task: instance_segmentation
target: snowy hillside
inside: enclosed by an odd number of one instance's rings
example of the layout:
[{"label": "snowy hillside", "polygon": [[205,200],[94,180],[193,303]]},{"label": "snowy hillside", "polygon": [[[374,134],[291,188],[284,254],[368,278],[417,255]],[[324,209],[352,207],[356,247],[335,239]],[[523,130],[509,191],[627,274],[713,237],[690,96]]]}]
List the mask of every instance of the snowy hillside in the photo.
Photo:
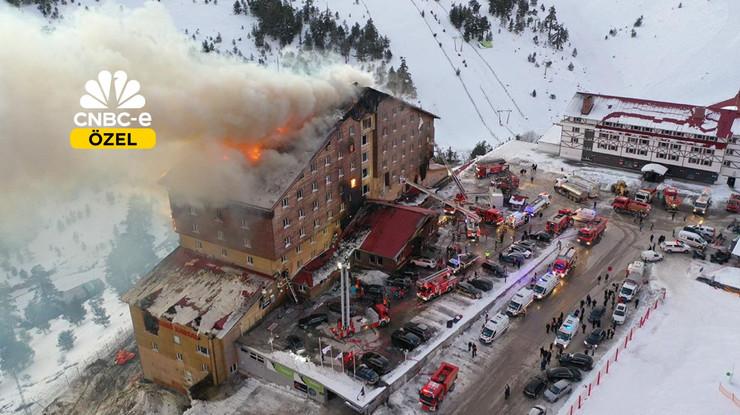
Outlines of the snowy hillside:
[{"label": "snowy hillside", "polygon": [[[538,6],[555,6],[558,20],[569,30],[570,39],[561,52],[533,41],[534,33],[529,29],[513,35],[491,15],[493,37],[491,49],[463,42],[461,34],[448,20],[449,8],[457,2],[449,0],[328,0],[320,4],[339,14],[338,22],[361,23],[372,17],[381,34],[389,36],[394,57],[390,65],[398,66],[401,56],[406,58],[418,92],[418,104],[440,116],[437,126],[437,142],[468,150],[481,138],[493,142],[530,131],[542,134],[552,122],[557,122],[566,104],[577,90],[704,104],[716,102],[734,95],[740,87],[740,73],[733,69],[740,65],[740,54],[728,52],[740,49],[740,34],[735,29],[740,13],[740,3],[733,0],[594,0],[590,1],[570,0],[535,2]],[[178,27],[198,44],[221,35],[222,42],[215,47],[224,53],[236,49],[246,58],[260,59],[260,55],[249,34],[256,19],[249,15],[233,15],[233,2],[173,0],[164,3]],[[264,62],[277,70],[280,64],[274,42],[272,50],[265,55]],[[94,0],[82,0],[74,5],[63,6],[62,15],[82,6],[99,7]],[[115,4],[138,8],[146,0],[115,0]],[[369,70],[375,65],[350,61]],[[526,57],[536,52],[535,63],[529,63]],[[293,7],[301,7],[303,1],[292,0]],[[535,6],[540,20],[546,14]],[[489,6],[483,1],[482,13],[486,14]],[[641,15],[642,25],[632,27]],[[27,13],[39,13],[31,8],[25,8]],[[547,60],[553,63],[546,71]],[[572,62],[573,72],[567,69]]]}]

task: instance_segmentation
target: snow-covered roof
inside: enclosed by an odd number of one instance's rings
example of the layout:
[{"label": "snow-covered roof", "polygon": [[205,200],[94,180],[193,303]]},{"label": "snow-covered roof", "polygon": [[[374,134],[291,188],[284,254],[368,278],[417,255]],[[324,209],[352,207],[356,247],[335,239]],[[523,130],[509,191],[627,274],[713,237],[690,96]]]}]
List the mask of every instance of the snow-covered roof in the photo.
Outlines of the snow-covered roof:
[{"label": "snow-covered roof", "polygon": [[148,275],[140,280],[124,297],[124,301],[147,311],[155,317],[191,328],[200,334],[212,334],[218,337],[224,336],[260,297],[263,289],[267,288],[273,284],[273,280],[256,274],[244,268],[211,259],[179,246],[155,267]]},{"label": "snow-covered roof", "polygon": [[542,136],[538,141],[538,143],[542,143],[549,144],[559,145],[561,141],[562,126],[558,124],[553,124]]},{"label": "snow-covered roof", "polygon": [[578,92],[573,98],[564,112],[565,116],[576,117],[623,124],[632,126],[647,127],[657,130],[702,135],[723,138],[728,138],[734,122],[740,115],[737,111],[715,106],[701,106],[604,95]]}]

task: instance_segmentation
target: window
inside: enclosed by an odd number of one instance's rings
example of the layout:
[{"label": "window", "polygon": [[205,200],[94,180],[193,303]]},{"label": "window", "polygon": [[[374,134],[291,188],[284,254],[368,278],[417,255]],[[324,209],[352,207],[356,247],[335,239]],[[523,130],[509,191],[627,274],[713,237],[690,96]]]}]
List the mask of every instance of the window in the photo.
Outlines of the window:
[{"label": "window", "polygon": [[285,208],[289,207],[289,200],[288,198],[284,198],[283,200],[282,198],[282,207]]},{"label": "window", "polygon": [[370,129],[372,126],[372,120],[371,118],[367,118],[362,121],[362,128],[365,129]]},{"label": "window", "polygon": [[364,178],[368,177],[368,170],[367,168],[363,168],[362,171],[362,178]]},{"label": "window", "polygon": [[310,164],[310,168],[311,172],[316,172],[317,170],[316,164],[315,161],[311,161]]},{"label": "window", "polygon": [[283,263],[287,263],[287,256],[283,255],[281,255],[281,262]]},{"label": "window", "polygon": [[349,151],[350,153],[354,153],[355,149],[355,145],[354,143],[350,143],[349,146]]},{"label": "window", "polygon": [[299,220],[303,220],[301,219],[305,218],[305,213],[303,208],[300,208],[298,211],[299,216]]},{"label": "window", "polygon": [[724,162],[723,160],[723,166],[727,167],[731,166],[731,162],[729,160],[725,160]]},{"label": "window", "polygon": [[361,258],[361,252],[357,250],[354,251],[354,256],[356,260],[360,260]]},{"label": "window", "polygon": [[318,228],[320,225],[320,219],[316,218],[318,219],[314,219],[314,228]]},{"label": "window", "polygon": [[196,240],[196,248],[198,249],[202,249],[203,247],[202,241],[198,240]]},{"label": "window", "polygon": [[229,372],[231,373],[235,373],[237,370],[237,363],[233,363],[229,368]]},{"label": "window", "polygon": [[202,371],[207,372],[208,370],[208,364],[206,363],[202,363],[201,367]]},{"label": "window", "polygon": [[222,248],[221,251],[222,256],[224,256],[224,257],[228,256],[228,252],[226,248]]},{"label": "window", "polygon": [[369,193],[369,186],[366,184],[364,184],[362,190],[362,192],[363,196]]},{"label": "window", "polygon": [[189,210],[190,215],[195,216],[197,216],[197,209],[195,207],[191,206],[190,205]]},{"label": "window", "polygon": [[221,230],[217,231],[217,239],[223,241],[224,239],[224,235],[223,231],[219,231]]},{"label": "window", "polygon": [[354,136],[354,127],[352,126],[350,126],[348,130],[349,137],[350,136]]},{"label": "window", "polygon": [[344,176],[343,170],[344,169],[340,168],[338,170],[338,177],[340,177],[340,178]]},{"label": "window", "polygon": [[285,229],[291,225],[291,222],[289,218],[284,218],[283,221],[283,225]]},{"label": "window", "polygon": [[157,343],[154,342],[150,343],[152,344],[152,350],[155,352],[159,352],[159,351]]},{"label": "window", "polygon": [[193,382],[192,374],[190,371],[186,370],[184,372],[184,378],[185,382],[189,384]]},{"label": "window", "polygon": [[254,263],[253,257],[252,256],[248,256],[247,258],[247,262],[248,264],[253,265]]},{"label": "window", "polygon": [[243,246],[247,248],[251,248],[251,243],[249,239],[245,238],[242,242]]},{"label": "window", "polygon": [[326,175],[325,179],[325,183],[328,184],[332,183],[331,182],[331,175]]},{"label": "window", "polygon": [[296,195],[297,200],[301,200],[303,198],[303,194],[302,189],[298,189],[300,190],[297,190]]},{"label": "window", "polygon": [[246,218],[242,218],[241,221],[241,228],[244,229],[249,229],[249,227],[248,222]]},{"label": "window", "polygon": [[389,135],[388,134],[388,130],[387,127],[383,127],[382,131],[382,135],[385,136]]},{"label": "window", "polygon": [[174,343],[179,345],[180,343],[181,345],[181,341],[179,336],[175,335],[173,335],[173,341]]},{"label": "window", "polygon": [[332,200],[332,194],[331,192],[327,192],[325,196],[326,203],[327,202],[333,201]]},{"label": "window", "polygon": [[341,160],[343,157],[343,153],[341,149],[338,149],[337,152],[337,156],[338,160]]},{"label": "window", "polygon": [[218,207],[215,211],[215,219],[222,222],[223,220],[223,210],[219,208]]},{"label": "window", "polygon": [[571,137],[571,138],[570,142],[576,144],[578,144],[579,143],[579,139],[576,137]]},{"label": "window", "polygon": [[183,357],[182,353],[178,352],[176,354],[176,359],[179,361],[183,361]]},{"label": "window", "polygon": [[289,236],[284,238],[284,245],[286,248],[290,246],[291,244],[291,239]]},{"label": "window", "polygon": [[198,344],[197,343],[196,348],[197,352],[207,356],[209,355],[209,351],[208,348],[205,347]]},{"label": "window", "polygon": [[199,234],[199,227],[197,223],[193,223],[192,226],[192,232],[197,234],[198,232]]},{"label": "window", "polygon": [[318,189],[318,184],[315,180],[313,183],[312,181],[312,192],[317,192],[319,188]]},{"label": "window", "polygon": [[297,253],[301,253],[302,251],[302,244],[298,243],[295,248],[295,252]]},{"label": "window", "polygon": [[333,217],[333,209],[329,209],[328,214],[328,220],[330,221]]},{"label": "window", "polygon": [[350,167],[351,171],[354,171],[356,168],[356,164],[354,160],[352,162],[351,160]]},{"label": "window", "polygon": [[319,202],[318,200],[314,200],[312,204],[313,204],[313,210],[315,211],[319,209]]},{"label": "window", "polygon": [[325,156],[325,166],[329,166],[331,164],[331,160],[330,156],[326,155],[328,156]]},{"label": "window", "polygon": [[368,161],[368,154],[367,152],[363,152],[362,155],[362,161],[363,163]]},{"label": "window", "polygon": [[361,139],[361,145],[363,146],[367,145],[368,141],[367,136],[367,134],[362,134]]},{"label": "window", "polygon": [[305,229],[306,228],[301,227],[299,230],[299,235],[300,237],[304,237],[306,236]]},{"label": "window", "polygon": [[572,130],[574,132],[580,132],[580,127],[573,127]]},{"label": "window", "polygon": [[[316,243],[315,242],[315,240],[314,236],[311,236],[309,239],[309,243],[312,244]],[[315,252],[313,255],[315,256]]]},{"label": "window", "polygon": [[345,204],[343,203],[341,203],[340,206],[340,212],[344,212],[346,208]]}]

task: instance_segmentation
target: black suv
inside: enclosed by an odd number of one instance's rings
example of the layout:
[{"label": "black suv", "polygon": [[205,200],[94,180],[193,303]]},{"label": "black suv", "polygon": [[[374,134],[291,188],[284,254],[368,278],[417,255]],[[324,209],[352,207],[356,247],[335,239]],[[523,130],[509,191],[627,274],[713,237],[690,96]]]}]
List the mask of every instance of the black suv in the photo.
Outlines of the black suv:
[{"label": "black suv", "polygon": [[570,367],[574,367],[583,370],[589,371],[593,369],[593,359],[591,356],[580,353],[568,353],[561,356],[560,355],[559,362],[561,366]]},{"label": "black suv", "polygon": [[379,379],[379,375],[371,368],[365,365],[361,365],[358,367],[353,369],[354,376],[358,379],[364,381],[370,385],[374,385],[378,383]]},{"label": "black suv", "polygon": [[503,278],[507,276],[507,274],[502,266],[496,262],[492,260],[487,260],[481,265],[484,269],[492,273],[494,276]]},{"label": "black suv", "polygon": [[473,279],[468,282],[476,288],[483,291],[489,291],[493,288],[493,284],[491,281],[483,279]]},{"label": "black suv", "polygon": [[596,328],[588,335],[584,342],[585,346],[588,348],[594,348],[598,346],[606,337],[606,331],[601,328]]},{"label": "black suv", "polygon": [[298,326],[303,329],[313,328],[323,323],[328,322],[328,318],[327,314],[323,313],[318,313],[316,314],[312,314],[308,316],[302,318],[298,320]]},{"label": "black suv", "polygon": [[391,336],[391,343],[396,347],[400,349],[410,351],[418,347],[421,343],[421,339],[417,336],[412,333],[400,329],[393,332]]},{"label": "black suv", "polygon": [[602,306],[598,306],[594,308],[593,308],[590,313],[588,317],[588,322],[595,322],[599,321],[600,322],[602,318],[606,311],[606,308]]},{"label": "black suv", "polygon": [[540,232],[533,233],[528,235],[528,238],[531,239],[542,242],[550,242],[553,236],[549,233],[544,231],[540,231]]},{"label": "black suv", "polygon": [[362,356],[361,361],[376,372],[381,375],[388,373],[391,369],[391,365],[389,360],[381,354],[374,352],[367,352]]},{"label": "black suv", "polygon": [[420,338],[423,342],[427,341],[433,337],[434,333],[434,329],[423,323],[408,322],[403,326],[404,330],[413,334]]},{"label": "black suv", "polygon": [[562,379],[568,380],[574,382],[581,380],[582,376],[579,370],[575,368],[571,367],[558,367],[549,369],[546,372],[547,379],[551,382],[555,382]]}]

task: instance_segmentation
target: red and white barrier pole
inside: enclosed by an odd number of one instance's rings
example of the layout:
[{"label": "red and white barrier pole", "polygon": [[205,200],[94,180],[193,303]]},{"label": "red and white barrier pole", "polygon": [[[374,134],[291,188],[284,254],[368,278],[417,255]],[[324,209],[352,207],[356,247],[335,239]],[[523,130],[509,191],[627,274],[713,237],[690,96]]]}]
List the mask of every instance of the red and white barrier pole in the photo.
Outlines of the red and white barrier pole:
[{"label": "red and white barrier pole", "polygon": [[627,345],[629,339],[629,336],[626,336],[625,339],[624,346],[626,349]]},{"label": "red and white barrier pole", "polygon": [[597,375],[597,385],[600,385],[601,371],[599,371]]},{"label": "red and white barrier pole", "polygon": [[588,395],[590,398],[591,394],[592,388],[592,383],[589,383],[588,388]]},{"label": "red and white barrier pole", "polygon": [[617,348],[617,349],[614,361],[616,362],[618,361],[619,353],[619,348]]},{"label": "red and white barrier pole", "polygon": [[579,395],[578,400],[578,409],[581,409],[582,405],[582,395]]},{"label": "red and white barrier pole", "polygon": [[611,360],[607,360],[606,365],[606,372],[604,373],[608,374],[609,373],[610,361]]},{"label": "red and white barrier pole", "polygon": [[660,302],[656,300],[653,308],[656,309],[658,308],[658,303]]},{"label": "red and white barrier pole", "polygon": [[632,341],[634,330],[633,328],[630,329],[629,340]]},{"label": "red and white barrier pole", "polygon": [[574,410],[574,406],[572,405],[571,405],[569,413],[569,415],[573,415]]}]

